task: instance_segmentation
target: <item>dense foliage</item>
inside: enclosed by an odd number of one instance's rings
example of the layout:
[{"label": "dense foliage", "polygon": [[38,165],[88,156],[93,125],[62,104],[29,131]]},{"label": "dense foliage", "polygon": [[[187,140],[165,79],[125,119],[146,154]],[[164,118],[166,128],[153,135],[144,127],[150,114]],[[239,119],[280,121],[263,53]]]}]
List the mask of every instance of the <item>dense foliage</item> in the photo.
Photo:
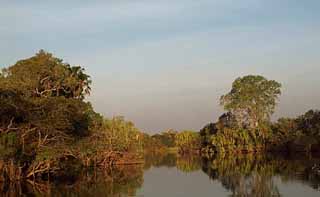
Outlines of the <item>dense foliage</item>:
[{"label": "dense foliage", "polygon": [[118,117],[114,117],[111,119],[105,119],[103,123],[102,131],[105,131],[105,139],[109,141],[108,143],[111,147],[109,148],[112,150],[123,151],[127,152],[132,150],[137,151],[137,150],[142,151],[142,140],[141,138],[143,137],[140,131],[135,126],[133,122],[129,121],[125,121],[124,117],[120,116],[116,116]]},{"label": "dense foliage", "polygon": [[283,118],[279,119],[277,122],[272,125],[272,135],[270,139],[270,149],[278,151],[289,151],[294,152],[292,151],[298,152],[296,151],[303,152],[320,152],[320,111],[311,110],[300,116],[295,119]]},{"label": "dense foliage", "polygon": [[263,134],[268,132],[264,130],[269,128],[262,127],[262,125],[258,128],[252,129],[240,128],[234,123],[235,119],[230,112],[222,115],[216,123],[211,123],[206,126],[200,130],[202,149],[203,152],[211,153],[216,152],[222,153],[223,152],[251,152],[260,151],[263,145],[265,138]]},{"label": "dense foliage", "polygon": [[[56,175],[58,171],[70,169],[64,163],[71,163],[76,170],[75,165],[88,165],[107,164],[127,152],[141,152],[142,143],[139,130],[130,122],[125,121],[123,117],[115,117],[111,119],[105,119],[94,111],[90,103],[84,101],[85,96],[89,94],[91,81],[89,75],[85,74],[85,70],[78,66],[72,66],[42,50],[33,57],[19,61],[14,65],[4,69],[0,75],[0,156],[2,160],[17,169],[17,173],[7,174],[12,179],[40,175],[44,173]],[[115,154],[110,154],[114,152],[122,152]]]},{"label": "dense foliage", "polygon": [[223,106],[225,110],[230,111],[235,117],[240,127],[245,128],[255,128],[265,121],[268,121],[275,108],[277,99],[281,93],[281,84],[273,80],[268,80],[261,76],[257,76],[250,75],[237,79],[233,82],[231,91],[225,95],[222,96],[220,101]]},{"label": "dense foliage", "polygon": [[197,152],[199,149],[200,151],[200,146],[201,140],[200,142],[200,137],[199,133],[192,131],[182,131],[176,135],[176,140],[175,138],[176,145],[179,149],[179,152],[182,153],[188,153]]},{"label": "dense foliage", "polygon": [[91,88],[90,87],[91,81],[89,75],[84,73],[84,69],[79,66],[71,66],[61,60],[42,50],[41,50],[36,55],[30,58],[18,61],[16,64],[6,69],[3,69],[2,74],[6,80],[1,85],[19,92],[28,97],[45,97],[62,96],[66,98],[74,98],[83,99],[86,95],[90,93]]},{"label": "dense foliage", "polygon": [[281,84],[273,80],[268,80],[261,76],[255,76],[249,75],[235,80],[229,93],[221,97],[221,103],[228,112],[222,115],[216,123],[211,123],[207,125],[200,131],[201,139],[202,151],[207,153],[240,152],[277,151],[291,152],[296,151],[319,151],[320,143],[319,131],[320,115],[319,111],[310,111],[296,119],[282,118],[275,123],[270,122],[270,117],[274,111],[277,103],[277,100],[281,92],[280,88]]},{"label": "dense foliage", "polygon": [[152,152],[155,156],[160,152],[178,150],[180,154],[189,153],[199,153],[199,149],[204,153],[247,152],[255,152],[264,150],[275,151],[303,151],[314,152],[320,150],[320,111],[311,111],[295,119],[281,118],[275,123],[270,122],[270,117],[274,111],[280,92],[281,83],[258,76],[251,75],[236,79],[230,92],[221,97],[221,103],[227,112],[222,115],[217,122],[206,125],[199,133],[191,131],[178,132],[171,130],[153,135],[140,132],[131,121],[127,121],[122,117],[105,118],[94,111],[90,103],[85,101],[85,97],[90,94],[91,78],[81,66],[72,66],[55,57],[51,54],[41,50],[33,57],[22,60],[0,72],[0,177],[8,177],[12,180],[16,179],[33,177],[46,178],[59,175],[77,174],[82,167],[105,166],[122,163],[139,163],[141,154],[145,152]]},{"label": "dense foliage", "polygon": [[79,67],[72,67],[68,64],[63,63],[60,59],[53,57],[51,54],[41,51],[33,57],[19,61],[15,65],[3,70],[0,80],[0,139],[0,153],[2,158],[15,158],[16,162],[23,162],[20,165],[28,166],[27,163],[37,156],[37,153],[47,146],[53,147],[72,142],[75,139],[90,135],[89,127],[94,123],[92,119],[95,114],[90,104],[83,101],[84,96],[90,93],[90,80],[88,75],[84,74],[84,70]]},{"label": "dense foliage", "polygon": [[176,147],[175,138],[178,132],[173,130],[170,130],[166,131],[152,135],[151,135],[144,133],[143,138],[143,146],[145,151],[148,152],[163,152]]}]

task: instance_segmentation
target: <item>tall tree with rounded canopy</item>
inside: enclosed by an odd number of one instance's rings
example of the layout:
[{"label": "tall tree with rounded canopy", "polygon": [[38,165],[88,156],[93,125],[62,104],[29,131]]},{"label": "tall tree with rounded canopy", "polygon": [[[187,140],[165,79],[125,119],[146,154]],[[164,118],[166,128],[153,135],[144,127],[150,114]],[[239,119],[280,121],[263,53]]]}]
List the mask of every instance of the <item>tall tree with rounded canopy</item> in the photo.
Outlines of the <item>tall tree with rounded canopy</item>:
[{"label": "tall tree with rounded canopy", "polygon": [[90,76],[84,73],[84,69],[79,66],[71,66],[67,63],[65,63],[60,59],[55,57],[50,53],[45,52],[44,50],[40,50],[35,56],[19,61],[14,65],[2,71],[2,78],[6,78],[1,85],[2,86],[21,92],[28,97],[59,97],[61,96],[67,98],[84,99],[85,95],[90,94],[90,85],[91,83]]},{"label": "tall tree with rounded canopy", "polygon": [[267,80],[265,77],[257,75],[249,75],[241,78],[238,78],[233,82],[231,91],[225,95],[221,96],[220,102],[224,109],[231,112],[236,118],[239,126],[247,128],[257,128],[261,122],[265,121],[269,121],[270,117],[274,112],[277,102],[278,98],[281,93],[281,84],[276,81],[272,80]]}]

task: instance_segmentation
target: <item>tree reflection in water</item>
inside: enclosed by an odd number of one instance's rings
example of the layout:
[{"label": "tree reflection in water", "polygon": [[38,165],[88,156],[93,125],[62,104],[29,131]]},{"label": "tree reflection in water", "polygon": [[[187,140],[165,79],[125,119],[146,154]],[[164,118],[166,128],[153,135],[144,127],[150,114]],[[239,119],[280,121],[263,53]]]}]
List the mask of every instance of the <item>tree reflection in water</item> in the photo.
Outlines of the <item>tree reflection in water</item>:
[{"label": "tree reflection in water", "polygon": [[47,182],[37,183],[31,181],[20,183],[1,183],[1,196],[19,196],[23,195],[28,196],[65,196],[70,197],[77,196],[81,196],[85,197],[90,196],[135,196],[137,189],[141,187],[143,183],[143,165],[130,165],[128,166],[119,166],[115,168],[103,170],[94,170],[91,172],[83,172],[77,180],[60,181],[51,183]]},{"label": "tree reflection in water", "polygon": [[174,154],[158,154],[160,153],[146,156],[146,160],[145,169],[149,169],[152,167],[167,167],[171,168],[175,166],[178,170],[187,173],[197,171],[201,169],[206,174],[213,180],[219,181],[224,188],[232,192],[232,196],[281,196],[275,179],[278,176],[282,182],[298,181],[319,191],[320,185],[320,174],[315,170],[313,170],[314,166],[320,166],[320,160],[310,157],[302,156],[293,158],[282,156],[260,155],[252,155],[248,154],[240,155],[222,155],[209,159],[191,155],[177,156]]},{"label": "tree reflection in water", "polygon": [[308,185],[315,189],[319,189],[320,183],[320,176],[317,172],[313,170],[314,166],[319,166],[319,160],[308,158],[293,159],[291,158],[265,156],[249,155],[244,155],[240,156],[220,156],[212,160],[203,158],[202,169],[212,180],[217,180],[228,190],[232,192],[233,196],[280,196],[279,190],[275,182],[275,177],[280,177],[282,182],[294,181],[298,180],[304,184]]},{"label": "tree reflection in water", "polygon": [[135,196],[139,188],[143,187],[143,172],[156,168],[163,167],[172,169],[174,168],[185,173],[189,173],[202,170],[206,174],[213,180],[215,180],[214,184],[220,183],[227,190],[231,192],[233,196],[280,196],[279,185],[279,181],[286,183],[295,182],[309,186],[319,191],[320,186],[320,160],[309,157],[290,158],[286,157],[278,157],[265,155],[261,156],[253,155],[245,155],[231,156],[221,155],[212,159],[189,156],[178,156],[174,154],[153,154],[145,156],[145,165],[118,166],[117,168],[113,168],[102,170],[94,170],[80,174],[78,179],[65,181],[35,183],[31,181],[18,183],[8,183],[4,182],[0,183],[1,196],[100,196]]},{"label": "tree reflection in water", "polygon": [[172,168],[176,166],[177,155],[173,153],[165,153],[153,152],[145,155],[145,164],[144,168],[145,170],[149,170],[152,167],[165,167]]},{"label": "tree reflection in water", "polygon": [[181,170],[180,171],[188,173],[200,170],[202,165],[201,164],[202,162],[200,157],[196,157],[188,155],[185,155],[177,157],[176,164],[177,169]]}]

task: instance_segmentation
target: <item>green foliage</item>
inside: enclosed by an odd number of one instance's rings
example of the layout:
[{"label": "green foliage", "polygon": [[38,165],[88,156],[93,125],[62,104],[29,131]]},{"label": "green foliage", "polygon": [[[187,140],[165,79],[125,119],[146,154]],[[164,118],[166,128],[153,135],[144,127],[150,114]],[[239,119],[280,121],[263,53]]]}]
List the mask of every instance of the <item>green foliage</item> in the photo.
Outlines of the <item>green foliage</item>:
[{"label": "green foliage", "polygon": [[244,129],[240,129],[236,130],[228,128],[224,128],[224,129],[219,131],[217,134],[210,137],[211,144],[208,146],[210,147],[215,151],[220,153],[223,152],[253,152],[257,150],[259,146],[263,145],[263,138],[260,136],[255,135],[258,133],[251,130]]},{"label": "green foliage", "polygon": [[206,126],[200,130],[202,151],[204,152],[211,153],[216,152],[220,153],[229,152],[251,152],[260,151],[264,146],[265,141],[270,134],[271,130],[269,124],[265,123],[260,124],[258,128],[253,129],[249,129],[238,127],[233,125],[233,119],[230,112],[222,115],[217,123],[211,123]]},{"label": "green foliage", "polygon": [[270,126],[270,117],[274,111],[277,103],[276,102],[281,92],[281,84],[273,80],[268,80],[261,76],[248,75],[237,79],[233,82],[231,91],[221,97],[220,102],[228,112],[219,117],[218,123],[212,123],[206,126],[200,131],[203,151],[208,152],[251,152],[261,150],[265,145],[266,141],[272,134]]},{"label": "green foliage", "polygon": [[143,145],[145,152],[162,152],[169,151],[175,148],[176,144],[175,143],[175,137],[177,134],[177,132],[173,130],[169,130],[158,134],[151,135],[144,133],[143,136]]},{"label": "green foliage", "polygon": [[[4,137],[8,135],[15,134],[16,138],[16,151],[22,154],[35,154],[43,146],[56,144],[72,140],[76,138],[85,136],[89,134],[90,117],[88,111],[92,110],[90,105],[77,99],[67,99],[63,97],[37,98],[27,98],[23,97],[17,93],[13,93],[9,91],[0,91],[0,96],[2,99],[0,103],[1,107],[0,112],[0,137]],[[7,144],[2,143],[2,146],[8,148]]]},{"label": "green foliage", "polygon": [[2,134],[0,138],[0,159],[4,159],[15,156],[17,153],[17,148],[16,150],[17,144],[17,134],[15,133],[5,133],[7,134]]},{"label": "green foliage", "polygon": [[201,142],[201,146],[204,147],[205,147],[211,144],[210,140],[210,136],[216,134],[218,131],[217,125],[214,123],[210,123],[208,124],[200,130]]},{"label": "green foliage", "polygon": [[300,130],[303,134],[310,136],[313,136],[319,139],[320,137],[320,111],[318,110],[310,110],[301,116],[296,119],[296,123],[299,131]]},{"label": "green foliage", "polygon": [[[27,59],[18,61],[16,64],[4,70],[1,75],[0,80],[0,137],[5,137],[11,133],[16,134],[16,148],[23,154],[35,154],[42,146],[58,144],[73,141],[80,137],[88,136],[90,132],[102,126],[102,117],[93,111],[91,104],[82,101],[85,95],[90,93],[90,78],[81,67],[73,67],[48,53],[41,50],[37,55]],[[8,148],[8,145],[4,144],[2,145]]]},{"label": "green foliage", "polygon": [[177,132],[172,130],[168,130],[168,131],[160,133],[161,134],[156,134],[151,136],[152,140],[153,141],[157,143],[155,144],[159,144],[161,146],[168,147],[166,148],[171,147],[175,147],[175,137],[177,133]]},{"label": "green foliage", "polygon": [[161,140],[157,137],[159,135],[155,135],[151,136],[149,134],[145,133],[143,133],[143,148],[145,152],[163,152],[166,147],[164,145]]},{"label": "green foliage", "polygon": [[105,119],[102,127],[102,131],[105,137],[106,142],[110,145],[111,150],[126,151],[142,151],[142,137],[141,133],[138,128],[137,129],[133,123],[129,121],[125,121],[124,117],[120,116],[116,116],[118,117],[114,117],[111,119]]},{"label": "green foliage", "polygon": [[235,116],[238,122],[240,127],[256,128],[258,124],[269,119],[271,115],[274,111],[276,105],[276,101],[281,93],[281,84],[273,80],[268,80],[261,76],[250,75],[237,79],[233,82],[231,91],[225,95],[222,96],[220,100],[222,106],[223,105],[225,110],[232,112]]},{"label": "green foliage", "polygon": [[179,149],[180,152],[188,152],[198,150],[200,149],[200,145],[201,141],[200,142],[200,137],[199,133],[192,131],[184,131],[182,132],[181,132],[176,135],[176,140],[175,138],[176,145]]},{"label": "green foliage", "polygon": [[300,136],[301,135],[298,131],[297,123],[295,119],[285,118],[280,118],[277,122],[272,125],[272,135],[270,140],[274,143],[281,143],[286,142],[290,140],[294,139]]},{"label": "green foliage", "polygon": [[19,92],[23,93],[24,96],[31,97],[43,97],[62,96],[66,98],[71,98],[84,99],[85,95],[89,94],[91,89],[90,87],[91,81],[89,75],[84,73],[84,69],[79,66],[71,66],[67,63],[63,63],[63,61],[42,50],[41,50],[34,56],[27,59],[18,61],[15,65],[3,70],[2,75],[5,80],[1,85]]},{"label": "green foliage", "polygon": [[[89,75],[85,74],[84,69],[78,66],[71,66],[49,53],[41,51],[31,58],[19,61],[14,65],[2,70],[0,77],[0,157],[5,160],[13,160],[19,166],[23,166],[24,173],[30,173],[30,170],[35,172],[52,173],[46,166],[49,165],[56,165],[51,169],[60,169],[65,167],[62,161],[66,158],[72,158],[74,164],[79,163],[83,158],[87,159],[91,157],[96,158],[98,153],[104,157],[106,151],[113,152],[119,151],[126,152],[142,151],[142,139],[140,131],[136,128],[132,122],[125,121],[123,117],[115,117],[111,119],[105,119],[99,114],[94,111],[90,103],[84,102],[85,96],[89,94],[91,81]],[[67,171],[70,166],[65,166]]]},{"label": "green foliage", "polygon": [[272,134],[269,139],[270,149],[278,151],[280,150],[285,151],[308,151],[306,152],[313,151],[319,151],[320,143],[320,112],[316,110],[311,110],[295,119],[284,118],[280,118],[277,122],[272,125]]},{"label": "green foliage", "polygon": [[158,136],[160,140],[163,145],[167,147],[175,147],[175,138],[177,134],[177,132],[173,130],[167,130],[169,131],[162,132],[161,135],[155,135],[152,137],[157,138]]}]

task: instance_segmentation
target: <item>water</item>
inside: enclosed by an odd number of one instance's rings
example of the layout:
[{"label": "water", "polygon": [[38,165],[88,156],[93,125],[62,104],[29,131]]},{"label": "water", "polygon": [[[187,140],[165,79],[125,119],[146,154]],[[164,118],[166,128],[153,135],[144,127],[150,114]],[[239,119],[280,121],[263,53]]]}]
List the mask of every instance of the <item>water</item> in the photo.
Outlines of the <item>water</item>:
[{"label": "water", "polygon": [[185,197],[204,196],[285,196],[296,197],[320,196],[320,160],[310,157],[295,157],[295,158],[267,156],[223,156],[213,159],[206,159],[198,157],[178,157],[173,154],[151,154],[145,157],[145,165],[139,165],[123,166],[102,171],[94,170],[90,172],[84,172],[75,179],[65,182],[47,183],[49,182],[36,183],[28,182],[24,183],[6,184],[1,184],[1,196],[17,196],[21,195],[30,196],[139,196],[144,197],[153,196],[158,197],[181,196]]}]

